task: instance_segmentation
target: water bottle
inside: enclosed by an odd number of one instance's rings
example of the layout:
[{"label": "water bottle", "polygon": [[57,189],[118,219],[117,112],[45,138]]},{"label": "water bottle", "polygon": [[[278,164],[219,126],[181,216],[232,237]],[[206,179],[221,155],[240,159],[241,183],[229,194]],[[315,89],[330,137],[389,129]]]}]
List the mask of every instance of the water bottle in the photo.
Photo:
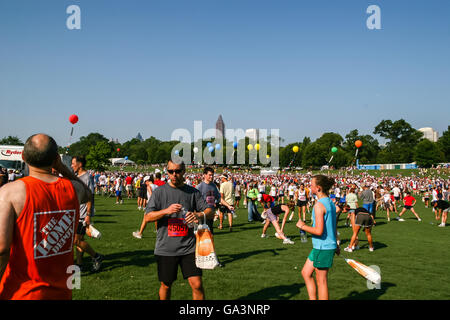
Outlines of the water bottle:
[{"label": "water bottle", "polygon": [[[186,217],[186,215],[188,211],[187,211],[183,206],[181,210],[182,216],[185,219]],[[195,223],[191,222],[193,223],[187,223],[186,220],[184,220],[184,223],[187,224],[188,228],[194,228]]]},{"label": "water bottle", "polygon": [[235,210],[231,210],[231,215],[232,213],[233,218],[237,218],[237,215],[235,214]]},{"label": "water bottle", "polygon": [[300,231],[300,235],[301,241],[302,243],[306,243],[307,241],[307,236],[305,231],[301,230]]}]

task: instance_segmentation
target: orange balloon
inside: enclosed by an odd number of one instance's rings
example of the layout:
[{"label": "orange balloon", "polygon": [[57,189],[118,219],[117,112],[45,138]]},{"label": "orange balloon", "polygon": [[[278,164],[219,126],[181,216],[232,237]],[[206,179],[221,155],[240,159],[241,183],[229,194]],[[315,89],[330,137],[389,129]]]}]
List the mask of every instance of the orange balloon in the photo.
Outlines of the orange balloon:
[{"label": "orange balloon", "polygon": [[355,145],[358,149],[359,148],[362,146],[362,141],[361,140],[357,140],[356,142],[355,140]]}]

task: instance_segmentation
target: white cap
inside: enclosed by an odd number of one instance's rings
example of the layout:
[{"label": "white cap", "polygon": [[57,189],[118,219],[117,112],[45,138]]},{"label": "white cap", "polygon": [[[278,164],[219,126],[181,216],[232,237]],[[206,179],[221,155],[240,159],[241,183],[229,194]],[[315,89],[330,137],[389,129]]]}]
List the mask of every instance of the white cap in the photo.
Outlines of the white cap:
[{"label": "white cap", "polygon": [[162,172],[158,169],[156,169],[155,172],[155,174],[158,173]]},{"label": "white cap", "polygon": [[150,178],[149,176],[145,176],[143,180],[145,182],[151,179]]}]

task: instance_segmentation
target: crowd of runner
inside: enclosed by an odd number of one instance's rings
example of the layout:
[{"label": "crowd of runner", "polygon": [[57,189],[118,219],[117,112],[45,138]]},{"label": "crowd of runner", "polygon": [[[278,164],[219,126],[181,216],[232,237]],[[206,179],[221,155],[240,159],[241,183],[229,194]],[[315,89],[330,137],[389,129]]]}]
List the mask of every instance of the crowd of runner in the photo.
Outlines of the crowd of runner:
[{"label": "crowd of runner", "polygon": [[[372,176],[365,172],[357,175],[347,174],[331,174],[336,183],[330,191],[330,198],[342,211],[347,204],[349,207],[348,211],[353,212],[358,208],[358,200],[362,200],[363,204],[373,203],[364,207],[375,216],[376,212],[381,210],[386,212],[387,220],[390,221],[393,214],[397,214],[397,220],[404,221],[401,211],[412,210],[420,222],[422,220],[414,210],[413,201],[419,199],[424,202],[426,208],[433,207],[436,219],[440,219],[442,215],[439,210],[443,211],[450,200],[450,180],[438,177],[429,177],[431,169],[421,169],[419,176],[406,177],[382,175],[378,177]],[[263,194],[271,197],[265,201],[285,205],[292,200],[295,208],[291,212],[289,220],[292,220],[294,211],[298,213],[298,219],[306,220],[317,198],[310,192],[312,173],[302,174],[285,174],[262,176],[264,175],[236,172],[228,172],[227,176],[232,183],[235,208],[244,207],[253,210],[252,203],[254,203],[248,195],[255,191],[255,195]],[[154,173],[91,172],[96,187],[94,192],[99,195],[114,197],[117,205],[123,203],[123,198],[137,199],[137,210],[144,210],[152,190],[168,181],[166,169],[161,170],[157,169]],[[203,180],[203,173],[185,173],[185,184],[197,188]],[[220,175],[216,175],[212,180],[219,191],[221,183]],[[364,192],[365,186],[372,193],[367,196]],[[249,221],[254,220],[249,212]],[[445,226],[444,220],[439,226]],[[350,216],[346,222],[349,226]]]}]

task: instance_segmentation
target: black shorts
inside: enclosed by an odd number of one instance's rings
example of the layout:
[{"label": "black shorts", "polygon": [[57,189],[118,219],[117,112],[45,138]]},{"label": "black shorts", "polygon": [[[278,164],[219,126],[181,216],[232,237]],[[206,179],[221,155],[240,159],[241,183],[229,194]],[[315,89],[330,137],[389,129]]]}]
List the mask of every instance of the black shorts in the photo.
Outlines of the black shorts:
[{"label": "black shorts", "polygon": [[398,201],[400,200],[400,197],[394,197],[395,200]]},{"label": "black shorts", "polygon": [[83,224],[84,220],[80,221],[79,221],[76,234],[82,236],[86,234],[86,226]]},{"label": "black shorts", "polygon": [[147,199],[147,190],[145,189],[139,189],[139,197],[145,199]]},{"label": "black shorts", "polygon": [[242,196],[235,196],[235,199],[238,203],[240,201],[241,197]]},{"label": "black shorts", "polygon": [[369,228],[373,226],[373,221],[369,214],[359,213],[356,215],[355,224],[356,225],[366,228]]},{"label": "black shorts", "polygon": [[307,205],[307,201],[302,201],[298,200],[297,202],[297,206],[300,207],[308,206]]},{"label": "black shorts", "polygon": [[231,213],[231,212],[228,207],[221,205],[219,207],[219,211],[222,213]]},{"label": "black shorts", "polygon": [[193,253],[183,256],[163,256],[155,255],[157,263],[159,281],[167,284],[171,284],[177,279],[178,267],[180,265],[184,280],[185,279],[195,276],[202,276],[202,269],[197,268],[195,260],[195,253]]},{"label": "black shorts", "polygon": [[408,210],[412,210],[410,209],[414,207],[410,206],[404,205],[404,208]]}]

